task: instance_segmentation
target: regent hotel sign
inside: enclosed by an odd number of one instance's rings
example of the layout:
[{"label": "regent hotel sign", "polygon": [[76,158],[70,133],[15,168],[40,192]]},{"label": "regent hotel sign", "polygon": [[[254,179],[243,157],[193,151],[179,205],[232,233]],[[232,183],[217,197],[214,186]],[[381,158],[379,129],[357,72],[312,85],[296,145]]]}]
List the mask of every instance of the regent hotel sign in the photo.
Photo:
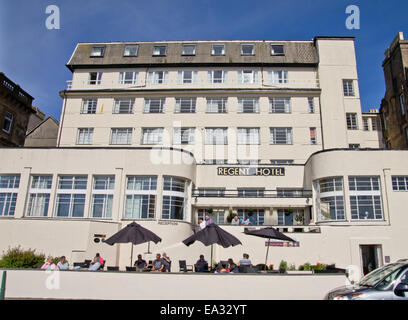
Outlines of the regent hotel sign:
[{"label": "regent hotel sign", "polygon": [[225,176],[285,176],[285,168],[281,167],[218,167],[217,170],[218,175]]}]

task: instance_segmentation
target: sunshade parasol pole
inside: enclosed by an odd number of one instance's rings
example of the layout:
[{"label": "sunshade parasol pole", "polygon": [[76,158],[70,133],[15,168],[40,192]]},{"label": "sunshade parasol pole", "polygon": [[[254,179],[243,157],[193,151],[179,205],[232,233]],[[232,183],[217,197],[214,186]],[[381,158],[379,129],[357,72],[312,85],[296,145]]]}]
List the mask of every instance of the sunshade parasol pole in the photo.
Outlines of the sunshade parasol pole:
[{"label": "sunshade parasol pole", "polygon": [[211,255],[210,266],[210,270],[212,270],[213,262],[213,244],[211,244]]},{"label": "sunshade parasol pole", "polygon": [[133,255],[133,242],[131,245],[131,256],[130,263],[130,267],[132,267]]},{"label": "sunshade parasol pole", "polygon": [[269,246],[270,242],[269,244],[270,238],[268,238],[267,250],[266,255],[265,263],[265,267],[264,268],[266,272],[267,265],[267,261],[269,249]]}]

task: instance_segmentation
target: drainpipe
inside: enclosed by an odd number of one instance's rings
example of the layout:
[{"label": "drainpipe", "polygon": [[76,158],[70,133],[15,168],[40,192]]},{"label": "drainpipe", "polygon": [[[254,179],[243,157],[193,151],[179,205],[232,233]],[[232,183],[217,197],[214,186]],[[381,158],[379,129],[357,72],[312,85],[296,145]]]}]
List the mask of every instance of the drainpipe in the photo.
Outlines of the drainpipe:
[{"label": "drainpipe", "polygon": [[6,271],[3,271],[2,280],[0,290],[0,300],[5,300],[5,292],[6,276]]}]

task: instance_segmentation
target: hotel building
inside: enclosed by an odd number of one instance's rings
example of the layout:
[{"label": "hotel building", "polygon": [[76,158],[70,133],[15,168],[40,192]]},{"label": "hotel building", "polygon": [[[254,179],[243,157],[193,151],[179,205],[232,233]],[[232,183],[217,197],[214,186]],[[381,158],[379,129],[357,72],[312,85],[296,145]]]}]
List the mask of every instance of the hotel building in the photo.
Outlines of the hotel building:
[{"label": "hotel building", "polygon": [[[231,216],[248,217],[252,224],[246,227],[274,226],[298,242],[289,247],[272,242],[267,263],[277,266],[281,260],[298,265],[306,263],[335,263],[338,268],[356,264],[365,273],[369,264],[378,266],[407,256],[408,218],[404,204],[408,199],[408,151],[383,150],[378,112],[362,113],[353,37],[316,37],[311,41],[190,41],[78,43],[67,65],[73,75],[66,89],[60,92],[63,102],[56,148],[0,149],[0,249],[18,245],[35,248],[50,255],[65,255],[71,262],[87,260],[99,251],[109,265],[125,269],[130,260],[130,244],[109,246],[102,241],[135,220],[163,238],[157,245],[151,244],[146,259],[152,259],[156,252],[166,252],[173,260],[172,272],[178,270],[178,259],[193,264],[201,253],[209,259],[211,250],[200,243],[187,247],[181,242],[197,229],[197,220],[211,212],[212,220],[239,238],[243,245],[225,249],[214,245],[215,260],[240,259],[245,251],[254,263],[264,263],[266,247],[265,239],[244,235],[244,226],[230,225]],[[147,252],[148,244],[134,246],[134,255]]]}]

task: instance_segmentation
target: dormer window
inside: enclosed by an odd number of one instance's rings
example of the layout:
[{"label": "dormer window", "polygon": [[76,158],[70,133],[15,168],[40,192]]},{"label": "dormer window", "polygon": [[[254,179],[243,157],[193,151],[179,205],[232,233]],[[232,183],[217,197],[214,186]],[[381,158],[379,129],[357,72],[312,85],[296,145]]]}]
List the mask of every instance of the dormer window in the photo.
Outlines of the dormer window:
[{"label": "dormer window", "polygon": [[166,56],[167,50],[167,45],[156,45],[155,47],[154,45],[153,52],[153,56]]},{"label": "dormer window", "polygon": [[137,56],[138,52],[138,45],[126,45],[124,51],[124,56]]},{"label": "dormer window", "polygon": [[215,56],[221,56],[225,55],[225,45],[223,44],[213,44],[211,54]]},{"label": "dormer window", "polygon": [[191,56],[196,54],[196,45],[192,44],[187,44],[182,46],[182,55],[186,55]]},{"label": "dormer window", "polygon": [[284,50],[284,45],[276,44],[272,44],[271,47],[271,55],[276,56],[283,56],[285,55]]},{"label": "dormer window", "polygon": [[241,55],[255,55],[255,51],[254,44],[241,44]]},{"label": "dormer window", "polygon": [[104,55],[105,47],[103,46],[94,46],[96,47],[92,47],[91,54],[90,56],[93,57],[103,57]]}]

